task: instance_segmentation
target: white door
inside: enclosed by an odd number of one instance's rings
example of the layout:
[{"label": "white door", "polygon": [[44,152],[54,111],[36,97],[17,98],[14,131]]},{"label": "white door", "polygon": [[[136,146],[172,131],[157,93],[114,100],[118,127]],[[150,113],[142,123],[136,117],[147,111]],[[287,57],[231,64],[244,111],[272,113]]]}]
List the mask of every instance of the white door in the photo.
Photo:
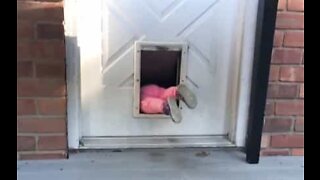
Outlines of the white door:
[{"label": "white door", "polygon": [[[78,40],[80,51],[80,97],[81,101],[80,112],[80,134],[85,137],[138,136],[203,135],[227,135],[234,120],[237,106],[235,98],[238,94],[238,79],[241,57],[241,45],[243,33],[243,20],[247,1],[230,0],[95,0],[78,0],[79,10],[77,18]],[[190,110],[183,105],[182,110],[183,121],[179,124],[174,124],[170,119],[138,118],[133,118],[134,41],[173,42],[186,42],[189,46],[187,62],[187,85],[195,92],[198,99],[198,105],[195,110]]]}]

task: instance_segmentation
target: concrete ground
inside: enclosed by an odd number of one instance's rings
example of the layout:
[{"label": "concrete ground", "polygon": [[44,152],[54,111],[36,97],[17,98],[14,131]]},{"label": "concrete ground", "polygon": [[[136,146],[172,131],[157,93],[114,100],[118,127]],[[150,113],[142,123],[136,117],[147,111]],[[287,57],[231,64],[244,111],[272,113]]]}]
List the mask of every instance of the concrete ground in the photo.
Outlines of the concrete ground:
[{"label": "concrete ground", "polygon": [[269,157],[261,157],[259,164],[247,164],[245,160],[245,154],[241,152],[233,150],[192,149],[149,149],[147,150],[127,150],[120,152],[105,151],[91,152],[85,152],[70,154],[70,158],[66,160],[47,160],[25,161],[18,161],[17,172],[18,180],[114,180],[157,180],[161,179],[168,180],[198,180],[196,179],[211,180],[302,180],[304,173],[304,157],[283,157],[279,156]]}]

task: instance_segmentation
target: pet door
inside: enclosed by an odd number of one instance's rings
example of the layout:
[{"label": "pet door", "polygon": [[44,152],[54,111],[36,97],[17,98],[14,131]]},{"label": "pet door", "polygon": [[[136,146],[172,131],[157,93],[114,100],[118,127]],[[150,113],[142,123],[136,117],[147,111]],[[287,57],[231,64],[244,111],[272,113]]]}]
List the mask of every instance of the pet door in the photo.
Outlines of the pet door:
[{"label": "pet door", "polygon": [[134,73],[134,117],[161,118],[166,118],[169,116],[162,114],[146,114],[141,112],[140,105],[140,90],[142,86],[150,84],[155,84],[162,87],[167,88],[171,86],[175,86],[184,83],[186,78],[186,69],[187,47],[186,43],[166,43],[144,42],[135,42],[135,53],[134,62],[135,60]]}]

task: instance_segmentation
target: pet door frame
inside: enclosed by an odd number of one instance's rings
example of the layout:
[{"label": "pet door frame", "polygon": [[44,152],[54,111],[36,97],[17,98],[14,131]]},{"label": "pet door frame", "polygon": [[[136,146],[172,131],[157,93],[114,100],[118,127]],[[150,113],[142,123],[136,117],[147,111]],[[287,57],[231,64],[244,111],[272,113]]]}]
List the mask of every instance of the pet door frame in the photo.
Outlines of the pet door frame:
[{"label": "pet door frame", "polygon": [[[187,62],[188,48],[188,44],[184,42],[157,42],[141,41],[137,41],[135,42],[134,51],[134,83],[133,106],[133,116],[137,118],[152,118],[163,119],[170,118],[170,116],[162,114],[144,114],[140,113],[140,97],[141,75],[141,51],[164,51],[162,50],[171,51],[177,51],[181,52],[180,65],[178,68],[180,68],[179,73],[179,84],[184,84],[186,80],[187,70]],[[178,106],[181,106],[181,102],[180,105]]]}]

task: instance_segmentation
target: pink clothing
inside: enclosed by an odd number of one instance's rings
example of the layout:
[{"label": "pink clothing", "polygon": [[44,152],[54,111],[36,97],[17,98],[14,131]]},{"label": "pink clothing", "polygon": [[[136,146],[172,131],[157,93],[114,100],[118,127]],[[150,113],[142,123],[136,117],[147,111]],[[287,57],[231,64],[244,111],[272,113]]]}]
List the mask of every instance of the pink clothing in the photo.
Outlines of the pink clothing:
[{"label": "pink clothing", "polygon": [[140,108],[143,113],[150,114],[161,114],[163,113],[164,105],[167,99],[167,98],[172,96],[175,97],[176,95],[177,88],[174,86],[170,87],[166,89],[153,84],[151,84],[142,87],[140,96],[141,96]]}]

